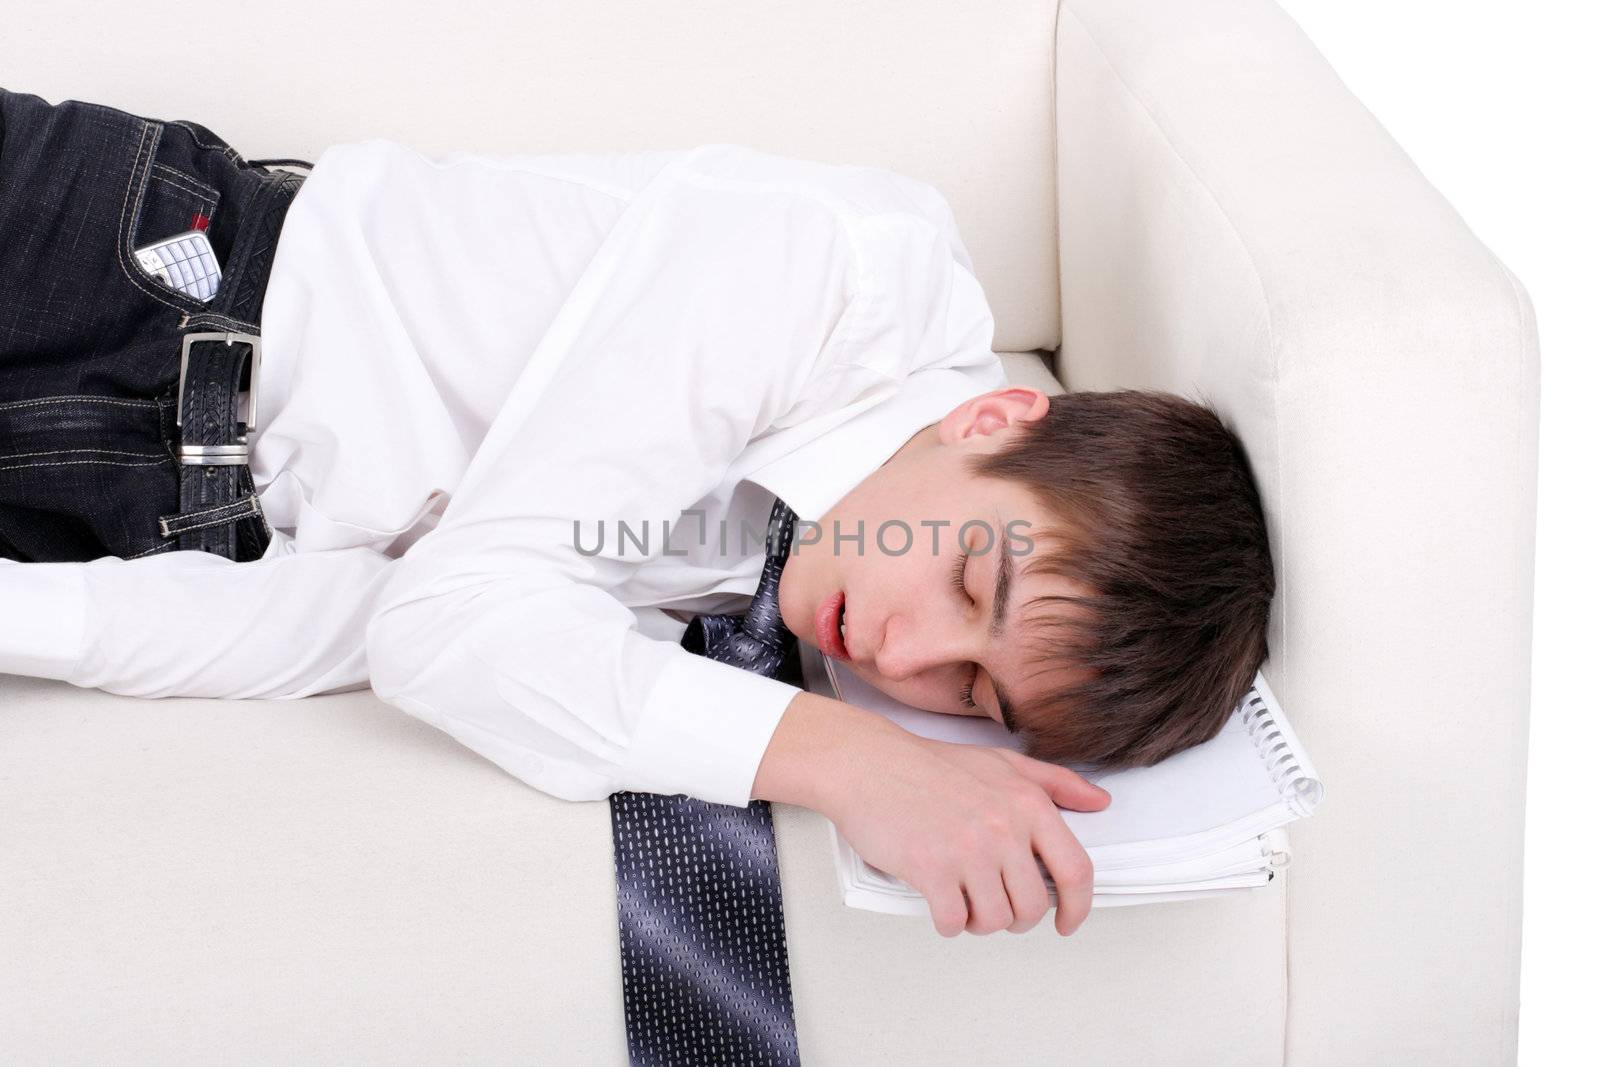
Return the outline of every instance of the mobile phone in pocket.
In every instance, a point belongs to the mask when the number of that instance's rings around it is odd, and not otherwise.
[[[138,263],[148,274],[170,287],[202,301],[208,301],[215,297],[220,285],[221,269],[213,249],[203,230],[192,229],[135,249],[134,254]]]

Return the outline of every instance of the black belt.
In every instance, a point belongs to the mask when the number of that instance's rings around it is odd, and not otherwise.
[[[260,332],[211,330],[184,333],[180,352],[176,422],[180,435],[179,511],[159,518],[162,537],[177,538],[177,550],[202,550],[242,562],[260,559],[270,538],[250,471],[248,434],[255,430],[261,359]],[[303,176],[269,170],[247,206],[223,282],[209,313],[259,329],[264,291],[284,219]]]

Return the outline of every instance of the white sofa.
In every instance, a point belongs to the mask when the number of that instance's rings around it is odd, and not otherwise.
[[[806,1064],[1476,1064],[1512,1062],[1516,1050],[1538,385],[1535,325],[1526,294],[1270,0],[852,0],[406,4],[303,0],[199,7],[175,0],[118,6],[69,0],[7,8],[0,57],[5,87],[207,124],[249,157],[314,156],[330,143],[383,135],[432,151],[595,151],[732,141],[797,156],[886,166],[938,184],[950,199],[997,317],[995,345],[1020,380],[1079,389],[1153,386],[1210,398],[1243,436],[1261,482],[1280,574],[1266,672],[1329,786],[1324,808],[1291,831],[1296,860],[1283,879],[1241,898],[1098,911],[1068,940],[1044,922],[1028,934],[940,939],[928,923],[842,908],[821,816],[775,805],[800,1043]],[[365,691],[289,701],[138,700],[32,679],[0,677],[0,1059],[7,1063],[626,1063],[608,807],[549,798]],[[166,68],[186,56],[201,67],[185,79]]]

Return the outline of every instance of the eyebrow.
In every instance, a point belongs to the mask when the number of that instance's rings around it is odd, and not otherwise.
[[[997,637],[1003,628],[1008,607],[1014,574],[1014,567],[1011,553],[1001,545],[992,602],[993,606],[989,630],[992,637]],[[990,671],[990,680],[995,692],[1002,719],[1007,730],[1013,734],[1017,733],[1012,704],[1001,688],[994,674]]]

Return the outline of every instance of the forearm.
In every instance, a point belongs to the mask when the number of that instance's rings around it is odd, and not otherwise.
[[[850,704],[803,690],[794,696],[767,746],[754,781],[751,798],[800,805],[826,814],[887,759],[892,759],[913,736],[886,718]]]
[[[376,549],[354,547],[323,552],[289,553],[244,563],[196,551],[163,553],[131,560],[109,557],[78,563],[0,563],[0,604],[11,610],[0,622],[0,671],[61,680],[122,695],[160,697],[290,698],[366,685],[365,635],[370,606],[392,561]]]

